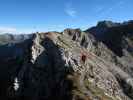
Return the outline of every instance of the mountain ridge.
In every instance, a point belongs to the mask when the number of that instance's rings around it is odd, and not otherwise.
[[[107,31],[110,34],[118,32],[126,32],[126,35],[120,34],[123,38],[122,39],[122,48],[118,49],[122,51],[122,55],[117,54],[106,42],[99,39],[88,30],[86,31],[82,31],[79,29],[66,29],[62,32],[55,32],[35,33],[25,38],[24,36],[19,36],[23,38],[21,40],[12,38],[14,39],[7,40],[1,44],[0,49],[0,68],[2,73],[0,77],[1,83],[0,92],[3,98],[7,99],[11,99],[37,100],[49,100],[53,99],[62,100],[132,100],[133,98],[133,70],[132,61],[133,63],[132,46],[132,33],[131,36],[127,35],[129,32],[133,32],[132,21],[130,21],[127,23],[117,25],[112,23],[108,22],[99,24],[108,24]],[[105,27],[105,25],[100,25],[100,27]]]

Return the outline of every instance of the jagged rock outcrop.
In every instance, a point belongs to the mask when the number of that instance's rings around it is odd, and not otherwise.
[[[131,66],[132,60],[132,39],[129,35],[124,38],[123,47],[123,54],[121,57],[116,55],[113,50],[108,47],[103,41],[101,41],[91,34],[87,32],[84,32],[79,29],[67,29],[60,33],[58,32],[37,33],[33,34],[29,38],[23,39],[20,41],[13,42],[12,45],[2,43],[0,47],[0,74],[1,72],[0,79],[0,95],[1,95],[0,99],[13,99],[22,100],[54,100],[52,99],[61,100],[133,100],[133,85],[132,64]],[[109,22],[105,23],[109,29],[113,27],[117,27],[122,24],[114,24]],[[100,27],[106,27],[102,23],[98,23]],[[124,24],[127,25],[127,23]]]
[[[100,32],[96,32],[100,27],[98,25],[95,27],[87,30],[86,32],[89,32],[95,36],[97,40],[98,40],[104,44],[110,49],[111,49],[112,53],[106,53],[110,50],[105,49],[107,50],[102,50],[102,52],[104,52],[106,56],[105,55],[104,59],[108,59],[109,60],[115,64],[122,70],[128,74],[132,81],[132,72],[133,58],[132,54],[133,44],[132,45],[133,41],[132,42],[133,33],[132,35],[133,29],[132,31],[133,27],[133,22],[131,21],[127,21],[129,22],[120,23],[116,23],[118,24],[114,23],[115,24],[110,27],[103,27],[107,29],[106,30],[101,32],[101,33],[103,34],[99,34]],[[130,90],[131,95],[130,96],[132,95],[132,84],[128,85],[128,82],[126,80],[130,79],[129,77],[128,79],[122,78],[123,81],[120,82],[123,88],[125,89],[125,85],[124,88],[122,84],[125,84],[126,82],[126,85],[128,88],[126,92],[128,95],[129,93],[129,87],[131,91]],[[106,26],[107,26],[103,21],[102,23]],[[99,56],[102,57],[103,59],[103,56]],[[107,57],[110,56],[109,58]],[[120,76],[115,76],[118,77]]]

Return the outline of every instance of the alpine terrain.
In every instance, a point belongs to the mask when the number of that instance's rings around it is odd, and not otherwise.
[[[83,31],[80,29],[66,29],[62,32],[51,32],[39,33],[39,32],[27,35],[25,34],[21,35],[3,34],[0,35],[0,100],[63,100],[133,100],[133,20],[121,23],[115,23],[111,21],[101,21],[95,26]]]

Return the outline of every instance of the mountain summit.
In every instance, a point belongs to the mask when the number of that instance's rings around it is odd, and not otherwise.
[[[82,100],[133,100],[133,33],[133,22],[131,21],[123,23],[114,23],[110,21],[102,21],[104,22],[99,22],[97,26],[91,28],[85,31],[81,31],[80,29],[66,29],[62,32],[56,32],[36,33],[29,35],[25,35],[17,36],[6,34],[8,35],[1,35],[0,38],[0,94],[1,95],[0,99],[19,100]]]

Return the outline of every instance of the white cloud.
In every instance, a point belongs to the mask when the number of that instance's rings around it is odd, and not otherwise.
[[[76,11],[72,9],[66,9],[66,12],[69,16],[74,17],[76,16]]]
[[[1,27],[0,25],[0,33],[12,33],[16,32],[16,28],[8,27]]]
[[[67,3],[65,6],[65,13],[70,16],[72,17],[76,17],[77,16],[77,12],[73,6],[72,3]]]
[[[35,32],[37,32],[37,30],[35,29],[20,29],[22,28],[19,29],[11,27],[6,27],[0,26],[0,34],[9,33],[15,34],[19,34],[23,33],[27,34]]]

